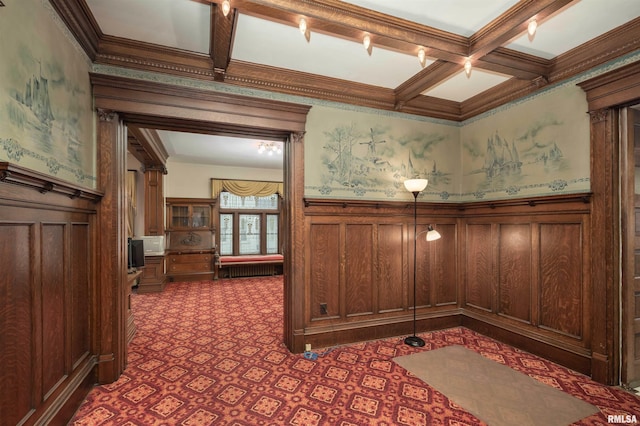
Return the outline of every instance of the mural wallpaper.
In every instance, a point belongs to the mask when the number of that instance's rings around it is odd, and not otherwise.
[[[360,112],[346,111],[323,107],[313,107],[307,118],[307,132],[305,138],[305,195],[310,197],[327,198],[358,198],[376,200],[412,199],[412,195],[406,191],[403,185],[404,180],[415,177],[427,178],[429,182],[427,189],[420,194],[421,198],[448,200],[458,183],[457,168],[459,128],[454,126]]]
[[[63,25],[47,1],[41,0],[7,1],[0,11],[0,50],[3,59],[0,65],[0,161],[6,161],[86,187],[96,188],[96,151],[94,138],[92,98],[89,77],[90,61],[72,41],[71,36],[60,29]]]
[[[463,124],[461,131],[461,144],[463,173],[461,199],[465,200],[493,199],[546,195],[590,191],[590,143],[586,96],[582,90],[573,83],[564,85],[558,88]]]
[[[410,199],[411,195],[404,190],[403,181],[411,177],[429,178],[428,188],[419,195],[423,200],[443,202],[462,202],[584,192],[590,191],[590,143],[586,96],[574,81],[532,97],[503,107],[462,123],[402,118],[376,113],[367,113],[314,106],[309,113],[305,138],[305,193],[307,197],[381,200]]]

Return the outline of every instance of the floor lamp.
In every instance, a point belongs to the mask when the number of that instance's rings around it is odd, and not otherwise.
[[[407,179],[404,183],[406,189],[414,195],[414,238],[413,261],[413,335],[405,338],[404,343],[410,346],[417,347],[421,347],[425,345],[425,341],[416,335],[416,289],[417,285],[416,281],[417,271],[417,239],[419,235],[417,232],[417,198],[420,192],[424,190],[428,184],[428,179]],[[427,230],[420,233],[420,235],[425,232],[427,233],[426,237],[427,241],[433,241],[440,238],[440,235],[430,224]]]

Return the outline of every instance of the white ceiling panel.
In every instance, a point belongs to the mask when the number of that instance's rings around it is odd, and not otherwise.
[[[399,1],[379,0],[346,0],[345,2],[418,23],[463,36],[469,37],[518,2],[518,0],[406,0]]]
[[[399,53],[375,47],[375,39],[372,40],[373,47],[371,55],[366,52],[363,44],[314,32],[311,27],[309,42],[297,27],[283,25],[246,15],[240,13],[232,51],[233,59],[288,69],[388,88],[394,88],[421,70],[421,66],[416,56]]]
[[[258,153],[260,142],[273,143],[282,147],[283,142],[264,141],[253,139],[197,134],[158,130],[157,132],[164,144],[170,159],[174,161],[204,164],[222,164],[233,167],[257,167],[267,169],[281,169],[283,165],[283,153]]]
[[[201,53],[209,53],[210,15],[210,4],[193,1],[158,0],[85,0],[92,12],[99,20],[100,29],[106,34]]]
[[[478,69],[472,69],[468,77],[464,71],[457,73],[433,88],[422,93],[424,95],[436,97],[458,102],[462,102],[491,88],[511,78],[510,76]]]
[[[640,0],[582,0],[562,10],[557,12],[550,18],[539,24],[535,35],[531,40],[526,33],[516,39],[505,47],[525,53],[542,57],[546,59],[551,59],[621,25],[640,15]]]

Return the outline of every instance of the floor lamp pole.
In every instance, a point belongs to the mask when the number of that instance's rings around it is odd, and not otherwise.
[[[425,345],[425,341],[416,335],[416,291],[417,283],[416,284],[417,271],[417,198],[420,191],[412,191],[414,198],[414,237],[413,260],[413,335],[405,338],[404,343],[414,347],[421,347]]]

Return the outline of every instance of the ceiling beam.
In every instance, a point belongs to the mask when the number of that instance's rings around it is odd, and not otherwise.
[[[511,75],[517,78],[525,80],[534,80],[541,77],[547,78],[551,67],[551,61],[535,56],[504,48],[498,48],[474,62],[476,67],[482,69],[497,72],[504,74]]]
[[[526,32],[529,21],[534,17],[539,24],[546,18],[560,9],[579,0],[523,0],[495,19],[470,37],[469,42],[469,49],[468,56],[474,61],[483,57],[521,34]]]
[[[214,80],[219,81],[224,81],[224,77],[231,58],[231,52],[233,37],[233,31],[236,24],[236,11],[232,9],[226,17],[222,13],[219,6],[215,4],[211,4],[210,13],[211,30],[210,31],[210,54],[213,64]]]
[[[396,109],[400,109],[405,103],[411,100],[430,88],[435,86],[460,71],[460,65],[440,60],[437,60],[425,68],[413,77],[395,89],[396,99],[395,103]]]

